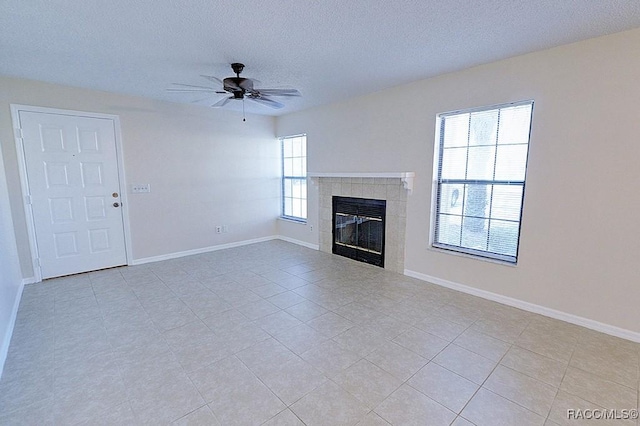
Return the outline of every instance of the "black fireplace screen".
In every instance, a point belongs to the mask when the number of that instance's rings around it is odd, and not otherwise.
[[[386,201],[381,200],[341,197],[333,197],[333,253],[378,266],[384,267],[384,246]]]

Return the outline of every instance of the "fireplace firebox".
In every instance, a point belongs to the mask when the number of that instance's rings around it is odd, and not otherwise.
[[[332,200],[333,210],[333,236],[332,253],[337,254],[384,268],[384,252],[386,201],[380,200],[334,196]]]

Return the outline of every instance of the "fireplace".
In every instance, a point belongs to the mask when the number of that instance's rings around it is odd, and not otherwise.
[[[337,172],[333,173],[316,173],[312,172],[307,175],[311,178],[312,192],[317,189],[318,197],[318,208],[317,212],[318,228],[318,240],[320,252],[333,253],[333,236],[334,232],[333,215],[333,197],[349,197],[382,200],[386,201],[384,236],[384,269],[402,274],[405,270],[404,266],[406,218],[408,196],[412,191],[415,173],[411,172],[350,173]]]
[[[377,266],[384,268],[385,232],[386,200],[381,200],[335,196],[332,198],[333,234],[332,253]]]

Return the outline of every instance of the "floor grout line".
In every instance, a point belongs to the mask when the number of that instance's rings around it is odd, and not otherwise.
[[[454,346],[491,361],[494,365],[480,384],[471,381],[477,388],[453,418],[463,418],[462,413],[482,388],[530,412],[535,412],[510,398],[483,387],[501,365],[545,385],[549,384],[502,363],[515,347],[553,361],[562,362],[531,349],[518,346],[517,341],[535,322],[537,315],[522,316],[520,310],[502,309],[501,305],[451,291],[443,292],[407,277],[370,267],[361,267],[353,261],[344,262],[334,256],[292,246],[287,243],[260,243],[252,247],[223,251],[131,267],[125,267],[106,274],[101,271],[73,277],[65,277],[27,288],[27,294],[33,287],[34,297],[24,297],[22,305],[38,305],[34,300],[52,301],[52,370],[51,397],[54,403],[62,396],[56,394],[57,344],[64,326],[74,324],[74,315],[82,322],[96,314],[96,324],[103,332],[111,352],[115,355],[121,346],[116,346],[112,336],[114,331],[106,327],[112,311],[117,318],[119,310],[111,308],[118,305],[119,285],[103,293],[99,287],[112,281],[108,275],[113,273],[113,281],[120,281],[137,303],[135,307],[123,307],[122,318],[140,312],[158,334],[155,338],[164,343],[176,364],[204,404],[173,420],[183,419],[206,406],[217,420],[221,421],[194,382],[194,373],[199,369],[233,357],[251,372],[252,376],[286,407],[271,418],[288,410],[303,423],[309,414],[293,412],[290,407],[317,390],[320,385],[298,396],[292,404],[288,404],[236,355],[266,341],[257,335],[247,335],[240,338],[237,348],[213,362],[196,364],[190,361],[184,364],[177,346],[169,344],[167,332],[198,322],[203,324],[213,336],[217,335],[208,319],[226,312],[234,312],[247,319],[246,327],[257,330],[290,352],[299,360],[323,377],[322,383],[330,382],[359,401],[364,402],[334,380],[336,376],[330,377],[285,344],[277,336],[284,336],[291,328],[283,315],[273,317],[268,327],[263,328],[261,322],[266,317],[284,312],[299,321],[299,327],[330,313],[347,322],[352,326],[325,341],[332,341],[341,348],[357,354],[359,362],[365,360],[400,382],[387,396],[367,413],[378,415],[375,409],[405,385],[450,411],[447,407],[411,385],[409,381],[428,365],[432,363],[466,380],[465,376],[435,362],[436,357]],[[360,350],[354,352],[342,347],[335,339],[356,328],[361,329],[364,334],[356,333],[365,339],[355,348],[365,348],[377,334],[366,334],[375,330],[377,320],[385,318],[398,322],[388,330],[402,329],[401,333],[382,334],[384,344],[394,344],[427,362],[404,381],[366,357],[383,346],[377,345],[363,356]],[[427,357],[394,341],[412,329],[446,341],[446,345]],[[480,350],[463,346],[457,343],[461,336],[472,331],[481,339],[494,339],[509,346],[497,361],[482,354]],[[64,283],[72,283],[75,289],[91,286],[91,296],[86,296],[96,304],[98,312],[64,312],[65,307],[73,306],[76,299],[64,288]],[[251,320],[241,312],[243,307],[265,301],[278,309],[267,315]],[[550,422],[551,412],[575,355],[580,339],[576,339],[558,385],[546,418]],[[302,304],[311,312],[317,307],[325,312],[303,321],[286,310]],[[273,304],[269,299],[288,292],[303,299],[285,308]],[[125,382],[121,359],[116,357],[119,377],[127,392],[126,402],[131,413],[141,420],[131,401],[130,388]],[[519,324],[526,323],[511,342],[503,341],[514,331],[513,327],[500,328],[500,322],[512,318]],[[458,323],[447,318],[456,310],[466,316],[476,316],[472,323],[462,320]],[[636,405],[640,403],[640,345],[636,353],[638,377],[636,388]],[[223,303],[220,307],[215,303],[197,303],[188,291],[203,298],[215,297]],[[233,288],[234,283],[240,291],[231,304],[224,297],[225,289]],[[301,280],[277,288],[279,277]],[[89,360],[103,352],[78,354],[79,358]],[[80,332],[91,332],[96,329],[78,323]],[[600,335],[579,333],[582,339],[596,339]],[[233,322],[229,322],[229,337],[238,332]],[[253,297],[259,298],[254,302],[241,302],[239,297]],[[216,312],[200,317],[210,306],[216,306]],[[457,332],[441,334],[437,328],[441,326]],[[158,311],[179,303],[179,310]],[[180,283],[198,283],[181,291]],[[426,305],[432,318],[419,310]],[[278,267],[272,267],[266,259],[274,259]],[[139,344],[134,342],[128,350],[135,351]],[[441,315],[441,310],[451,307],[448,314]],[[482,329],[478,326],[483,320],[489,320]],[[316,344],[306,348],[304,352],[320,346]],[[356,363],[342,369],[342,374]],[[434,322],[431,327],[427,321],[430,317]],[[367,318],[377,319],[369,325]],[[260,250],[268,246],[275,250]],[[499,311],[495,313],[490,310],[498,307]],[[338,278],[339,273],[344,274],[344,278]],[[238,296],[244,291],[247,296]],[[211,288],[219,288],[218,293]]]

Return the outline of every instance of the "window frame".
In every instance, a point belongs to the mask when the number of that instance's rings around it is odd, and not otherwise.
[[[436,127],[434,144],[433,175],[433,187],[431,205],[431,215],[429,247],[435,250],[486,261],[515,266],[518,262],[520,247],[520,242],[529,156],[530,154],[531,135],[534,107],[534,100],[523,100],[520,101],[440,113],[436,115]],[[444,150],[444,134],[445,118],[460,115],[504,109],[525,105],[531,105],[527,142],[527,152],[525,158],[522,180],[501,180],[495,179],[495,163],[493,179],[465,179],[446,179],[442,179],[442,165]],[[522,188],[519,211],[515,255],[502,254],[489,251],[471,248],[460,245],[453,245],[437,241],[438,235],[439,216],[441,215],[439,202],[442,197],[442,184],[457,184],[465,186],[470,184],[499,185],[516,185]],[[463,210],[461,220],[468,217]],[[483,219],[492,220],[491,213]],[[498,146],[498,134],[496,129],[496,146]],[[465,166],[465,176],[468,170],[468,162]],[[468,157],[469,142],[467,139],[467,159]]]
[[[307,142],[307,134],[305,133],[285,136],[279,138],[280,146],[281,178],[281,199],[280,218],[291,221],[302,223],[306,223],[308,216],[308,192],[306,192],[304,197],[288,197],[286,193],[286,181],[304,181],[308,191],[308,187],[307,172],[303,175],[285,175],[285,160],[288,158],[301,158],[304,163],[303,170],[306,172],[307,154],[306,148]],[[285,157],[284,147],[286,139],[294,139],[296,138],[304,138],[303,145],[304,143],[303,155],[299,157]],[[304,217],[300,216],[286,215],[285,212],[285,203],[287,198],[304,200],[304,213]]]

